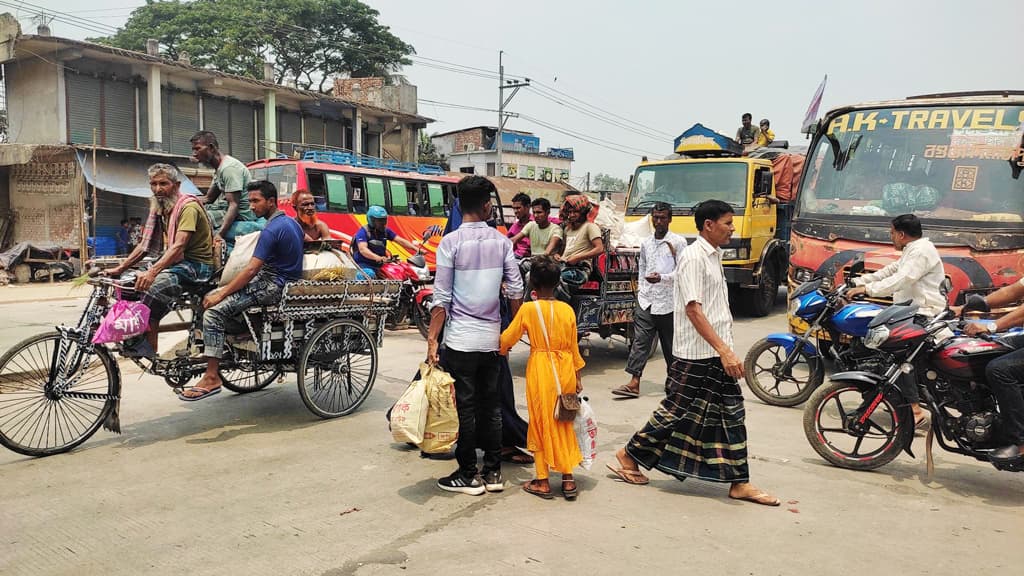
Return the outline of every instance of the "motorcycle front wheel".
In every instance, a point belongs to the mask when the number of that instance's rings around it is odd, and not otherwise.
[[[422,301],[414,304],[416,311],[416,316],[415,323],[421,335],[425,340],[428,336],[430,323],[431,321],[429,309],[433,302],[433,295],[425,296]]]
[[[855,430],[857,421],[876,396],[877,389],[863,390],[853,383],[838,381],[822,386],[813,392],[804,409],[803,424],[805,435],[814,450],[828,462],[838,467],[856,470],[872,470],[888,464],[913,440],[914,420],[910,406],[897,406],[888,397],[883,397],[866,423],[866,429],[861,432]]]
[[[787,357],[787,350],[780,344],[760,339],[749,351],[744,360],[745,379],[750,390],[764,403],[775,406],[790,407],[804,403],[822,383],[824,376],[824,364],[820,355],[811,357],[801,350],[788,370],[781,369]]]

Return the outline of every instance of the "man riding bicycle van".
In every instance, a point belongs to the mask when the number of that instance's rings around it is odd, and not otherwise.
[[[352,251],[355,263],[362,269],[363,279],[372,279],[376,278],[381,265],[387,260],[387,241],[395,241],[406,250],[414,254],[420,250],[408,241],[400,237],[391,229],[387,227],[388,214],[382,206],[371,206],[367,211],[367,224],[361,228],[353,237],[352,242],[356,249]]]
[[[248,202],[257,216],[266,219],[266,225],[261,232],[252,257],[246,266],[226,285],[210,291],[204,298],[203,333],[204,355],[207,359],[206,372],[197,384],[183,391],[180,398],[185,401],[199,400],[219,392],[223,383],[219,375],[220,360],[223,353],[226,324],[230,320],[241,315],[248,308],[260,305],[265,306],[279,301],[285,283],[301,279],[303,258],[303,232],[298,223],[277,208],[277,188],[266,179],[247,183]]]
[[[177,168],[170,164],[159,163],[149,166],[148,173],[152,194],[150,212],[141,241],[122,263],[106,273],[118,276],[139,262],[147,254],[162,254],[158,260],[136,278],[135,289],[144,295],[142,300],[151,309],[149,326],[145,339],[124,352],[130,356],[155,356],[157,348],[157,335],[160,321],[169,311],[171,306],[183,293],[185,284],[201,284],[209,281],[213,272],[213,242],[210,224],[202,206],[196,198],[180,191],[181,175]]]

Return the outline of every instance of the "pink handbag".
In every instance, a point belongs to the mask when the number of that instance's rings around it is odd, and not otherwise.
[[[150,309],[146,304],[137,301],[117,300],[101,322],[94,335],[91,343],[98,344],[121,342],[132,337],[145,333],[148,327],[150,315]]]

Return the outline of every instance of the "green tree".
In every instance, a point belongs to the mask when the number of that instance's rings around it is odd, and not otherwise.
[[[606,191],[616,191],[623,192],[627,190],[627,183],[623,180],[604,173],[599,173],[594,177],[591,188],[595,190]]]
[[[176,60],[186,53],[194,65],[213,68],[226,72],[263,79],[263,61],[269,59],[275,61],[276,81],[280,83],[291,80],[300,88],[324,92],[332,88],[331,79],[338,76],[362,77],[387,75],[412,62],[407,58],[416,51],[400,39],[378,22],[379,12],[357,0],[195,0],[187,3],[177,0],[147,0],[146,4],[134,10],[123,28],[112,36],[89,40],[121,48],[145,52],[147,38],[158,39],[162,56]]]
[[[449,164],[446,156],[438,152],[435,145],[425,132],[421,131],[420,133],[418,147],[418,162],[424,164],[432,164],[441,166],[444,170],[449,170]]]

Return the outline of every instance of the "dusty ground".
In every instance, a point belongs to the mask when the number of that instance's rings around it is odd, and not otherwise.
[[[299,574],[322,575],[421,574],[776,574],[839,575],[865,569],[875,574],[1014,574],[1024,565],[1024,476],[995,471],[990,465],[939,452],[934,478],[924,478],[924,463],[904,456],[877,472],[857,473],[828,466],[809,448],[801,430],[801,410],[768,407],[751,398],[746,405],[754,481],[779,495],[785,504],[773,509],[727,500],[725,486],[672,479],[654,472],[646,488],[617,483],[602,466],[643,422],[660,398],[665,369],[659,355],[649,366],[640,400],[613,401],[607,391],[623,381],[624,345],[594,340],[588,348],[587,391],[600,422],[599,461],[592,471],[580,473],[581,494],[578,502],[542,501],[516,489],[532,475],[532,468],[505,466],[511,490],[477,497],[442,493],[433,482],[454,469],[454,462],[420,460],[418,453],[391,441],[383,413],[404,389],[426,347],[415,330],[387,335],[375,391],[357,414],[331,421],[319,420],[305,409],[291,379],[248,396],[222,395],[192,405],[178,401],[162,382],[124,365],[123,435],[101,432],[70,454],[34,460],[0,451],[0,574]],[[0,305],[0,349],[60,321],[73,321],[81,300]],[[736,322],[737,345],[741,353],[763,334],[785,328],[780,306],[778,316]],[[512,372],[522,375],[527,351],[521,347],[512,354]]]

